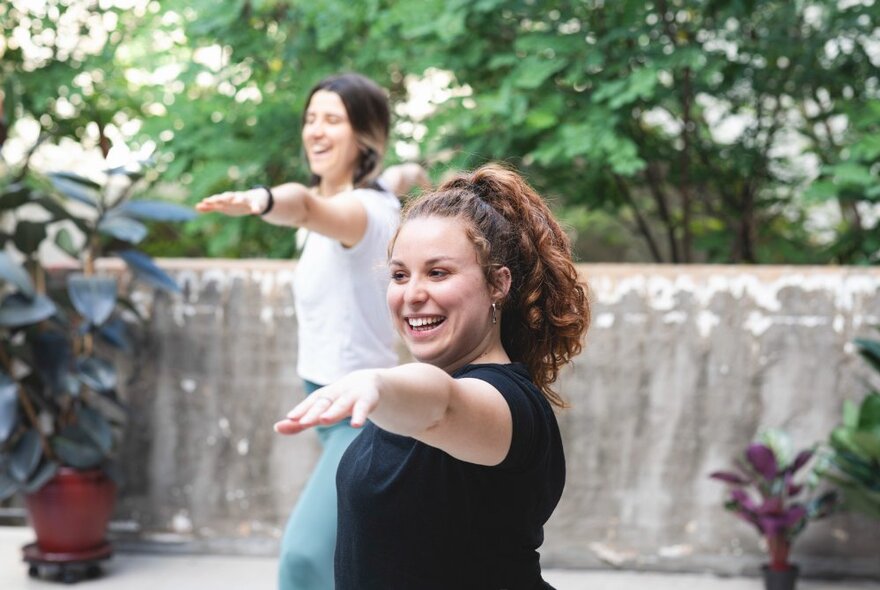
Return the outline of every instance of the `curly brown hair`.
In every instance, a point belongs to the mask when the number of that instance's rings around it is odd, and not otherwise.
[[[525,364],[533,380],[551,404],[565,408],[567,403],[549,386],[557,380],[560,368],[581,351],[583,336],[590,324],[590,306],[585,286],[580,283],[571,256],[570,241],[541,197],[516,172],[496,164],[488,164],[468,174],[459,175],[446,181],[435,191],[421,196],[408,204],[403,213],[403,221],[432,216],[463,219],[467,225],[467,233],[474,245],[487,282],[495,280],[493,270],[504,267],[510,270],[512,281],[510,289],[501,304],[501,338],[504,348],[511,359]]]

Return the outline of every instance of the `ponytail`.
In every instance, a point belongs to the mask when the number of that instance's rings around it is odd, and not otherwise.
[[[432,215],[461,218],[467,222],[468,235],[474,244],[487,281],[493,282],[495,268],[506,267],[510,270],[512,281],[508,295],[500,302],[502,315],[501,341],[511,360],[524,363],[536,384],[550,403],[565,408],[565,401],[549,387],[556,381],[560,369],[582,350],[582,337],[590,323],[590,307],[584,286],[579,281],[571,256],[569,240],[543,200],[516,172],[497,165],[486,165],[469,174],[456,177],[442,184],[435,193],[425,195],[410,204],[404,212],[404,221]]]

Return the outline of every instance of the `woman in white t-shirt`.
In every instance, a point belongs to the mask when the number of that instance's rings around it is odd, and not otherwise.
[[[356,369],[392,367],[397,364],[392,325],[385,299],[387,246],[399,222],[400,203],[378,180],[389,134],[390,111],[386,94],[377,84],[359,74],[343,74],[324,79],[311,90],[303,117],[302,141],[312,175],[310,186],[293,183],[218,194],[204,199],[196,207],[199,212],[218,212],[233,216],[259,215],[269,223],[309,230],[295,274],[295,302],[298,321],[298,373],[304,380],[308,394]],[[337,525],[335,476],[340,457],[360,430],[343,423],[319,430],[323,453],[288,522],[282,543],[278,583],[281,590],[333,590],[333,558]]]

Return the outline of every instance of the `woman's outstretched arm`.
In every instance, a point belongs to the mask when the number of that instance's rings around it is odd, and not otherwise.
[[[345,246],[352,246],[358,243],[366,231],[367,223],[367,213],[362,203],[350,193],[343,193],[329,198],[316,195],[310,188],[298,183],[286,183],[271,189],[273,203],[269,211],[265,213],[269,200],[269,191],[261,187],[240,191],[229,191],[207,197],[196,205],[196,210],[203,213],[216,212],[232,216],[261,215],[264,220],[275,225],[304,228],[338,240]]]
[[[512,421],[509,407],[500,392],[487,382],[477,379],[454,379],[441,369],[425,363],[412,363],[389,369],[356,371],[334,383],[315,392],[291,411],[286,418],[275,425],[276,431],[283,434],[295,434],[313,426],[330,424],[351,417],[352,426],[363,426],[368,419],[389,432],[412,437],[440,449],[461,460],[482,465],[497,465],[507,456],[512,436]]]

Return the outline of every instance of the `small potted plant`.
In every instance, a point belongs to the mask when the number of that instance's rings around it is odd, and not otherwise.
[[[849,399],[844,403],[842,423],[833,430],[829,439],[830,452],[829,461],[831,468],[823,471],[822,475],[839,487],[843,496],[843,508],[880,519],[880,392],[875,390],[867,394],[859,405]],[[855,343],[860,354],[880,374],[880,341],[869,339],[856,339]]]
[[[13,229],[0,252],[0,490],[0,501],[21,492],[38,541],[23,548],[33,576],[47,569],[68,582],[101,572],[96,564],[111,554],[105,535],[115,497],[113,458],[121,438],[128,408],[117,392],[120,378],[113,360],[133,351],[129,327],[137,322],[137,311],[114,275],[97,270],[98,256],[117,256],[126,262],[134,277],[171,292],[180,288],[143,253],[132,247],[148,234],[144,220],[181,221],[194,217],[191,209],[165,202],[131,199],[142,173],[121,168],[106,171],[103,184],[69,173],[52,174],[49,178],[23,172],[0,178],[0,213]],[[49,239],[70,256],[70,268],[52,274],[44,266],[39,253]]]
[[[804,469],[814,456],[814,449],[803,450],[795,454],[791,452],[790,440],[784,432],[777,430],[767,430],[748,446],[743,455],[736,463],[738,470],[713,472],[710,476],[732,487],[725,503],[725,508],[733,512],[740,518],[754,526],[765,542],[769,560],[763,567],[766,590],[794,590],[799,569],[790,560],[792,543],[810,521],[823,517],[830,513],[835,505],[836,497],[833,490],[811,498],[810,493],[815,486],[815,478],[811,469]]]

